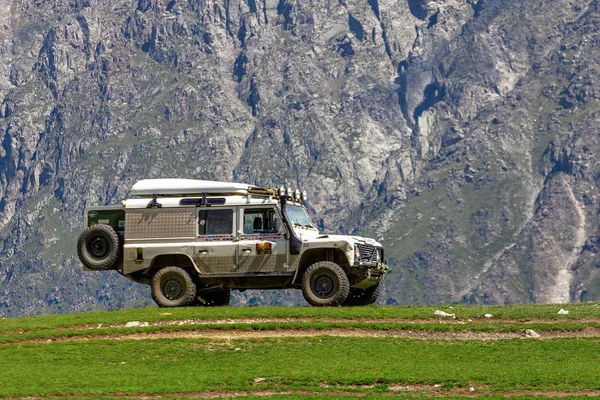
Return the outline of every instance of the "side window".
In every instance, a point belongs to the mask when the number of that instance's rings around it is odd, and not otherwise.
[[[229,234],[233,234],[233,210],[229,209],[218,209],[214,210],[203,210],[199,211],[199,235]]]
[[[275,210],[272,208],[254,208],[250,209],[244,209],[244,234],[265,233],[275,233],[274,224],[273,222],[275,214]]]

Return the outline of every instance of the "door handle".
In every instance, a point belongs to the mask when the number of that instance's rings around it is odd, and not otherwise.
[[[242,252],[247,253],[251,253],[252,251],[252,250],[248,248],[244,248],[243,250],[242,248]]]
[[[208,254],[209,253],[208,250],[202,249],[203,250],[199,250],[198,253],[204,255]]]

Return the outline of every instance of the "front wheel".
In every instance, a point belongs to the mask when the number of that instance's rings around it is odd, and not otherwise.
[[[334,262],[322,261],[310,266],[303,274],[301,286],[303,295],[307,302],[313,306],[339,306],[343,304],[349,294],[350,286],[348,278],[342,268]]]
[[[154,276],[151,283],[152,295],[153,299],[159,307],[180,307],[192,305],[196,298],[196,286],[191,276],[182,268],[173,266],[160,269]]]

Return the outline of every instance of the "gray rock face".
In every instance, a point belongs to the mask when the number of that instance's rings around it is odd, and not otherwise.
[[[392,272],[386,281],[381,302],[392,304],[455,302],[498,303],[583,301],[600,299],[600,266],[598,130],[600,85],[597,79],[600,62],[598,1],[546,0],[520,3],[495,0],[360,0],[330,1],[290,0],[168,1],[78,0],[46,2],[0,0],[0,315],[21,315],[149,305],[148,290],[113,273],[82,273],[74,250],[85,206],[115,203],[125,198],[131,185],[140,178],[179,177],[243,181],[268,186],[288,184],[309,190],[311,210],[323,230],[376,236],[384,243]],[[296,304],[302,302],[297,292],[246,292],[235,297],[237,304]]]

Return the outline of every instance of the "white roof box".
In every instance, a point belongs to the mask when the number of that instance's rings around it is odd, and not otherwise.
[[[254,186],[248,184],[227,182],[201,180],[183,179],[147,179],[136,182],[131,189],[131,195],[138,196],[152,196],[153,194],[162,195],[198,195],[203,193],[212,194],[230,194],[244,195],[248,194],[248,189]]]

